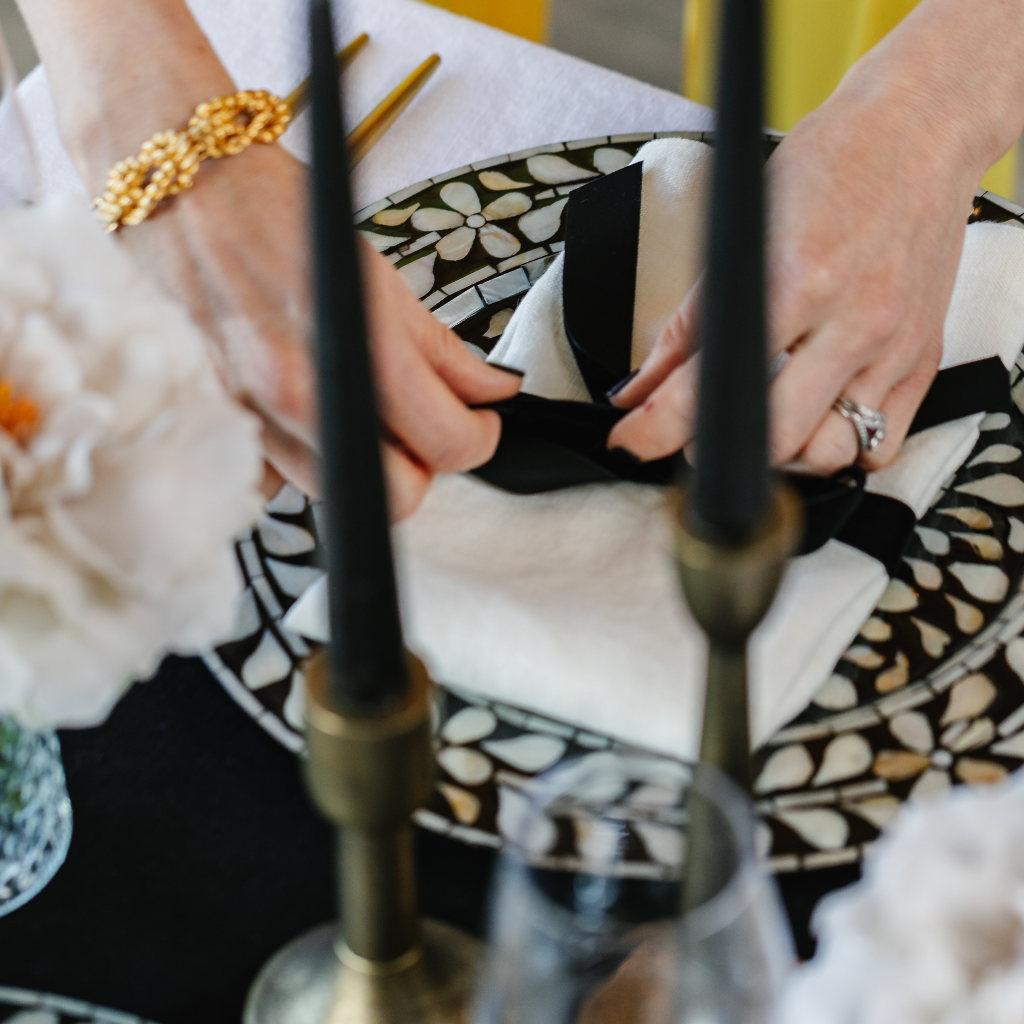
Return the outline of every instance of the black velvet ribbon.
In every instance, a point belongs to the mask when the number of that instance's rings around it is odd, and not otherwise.
[[[479,479],[516,495],[538,494],[578,485],[624,481],[665,486],[689,470],[681,455],[642,463],[625,449],[607,449],[608,433],[627,412],[606,404],[604,393],[629,372],[642,176],[638,163],[572,191],[568,208],[563,291],[566,329],[577,365],[595,402],[552,400],[525,393],[488,406],[502,417],[502,434],[494,457],[473,472]],[[814,552],[833,537],[880,560],[892,576],[916,521],[913,510],[895,498],[864,492],[865,473],[854,465],[830,478],[790,475],[788,479],[804,500],[806,526],[800,553]],[[910,427],[910,434],[975,413],[1012,410],[1007,371],[998,356],[940,371]]]

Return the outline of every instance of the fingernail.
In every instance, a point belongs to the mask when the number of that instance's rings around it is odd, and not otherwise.
[[[610,454],[616,455],[633,465],[642,465],[643,461],[634,453],[628,449],[623,447],[610,448]]]
[[[632,371],[610,389],[606,393],[605,397],[610,399],[616,395],[628,385],[636,376],[639,372],[639,368]]]
[[[781,472],[797,475],[817,475],[815,468],[808,463],[798,460],[793,460],[778,467]]]
[[[495,362],[487,362],[487,365],[501,371],[515,376],[521,379],[525,377],[526,371],[522,370]]]

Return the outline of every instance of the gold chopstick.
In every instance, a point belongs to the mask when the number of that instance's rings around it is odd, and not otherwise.
[[[356,165],[376,143],[424,86],[441,62],[440,55],[433,54],[416,69],[402,82],[349,134],[347,139],[351,165]]]
[[[336,54],[336,66],[339,74],[349,65],[369,41],[368,33],[362,33]],[[297,117],[305,108],[308,104],[309,78],[306,78],[285,100],[286,104],[290,107],[293,118]]]

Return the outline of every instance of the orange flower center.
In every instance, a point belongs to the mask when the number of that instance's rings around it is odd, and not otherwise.
[[[27,444],[35,430],[39,419],[39,410],[33,401],[25,396],[17,396],[10,381],[0,378],[0,428],[9,434],[21,445]]]

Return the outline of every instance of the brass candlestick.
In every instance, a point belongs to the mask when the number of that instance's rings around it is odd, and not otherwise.
[[[679,501],[676,552],[679,575],[690,610],[710,640],[700,760],[726,772],[747,791],[751,788],[747,650],[749,637],[766,614],[776,594],[787,559],[797,550],[803,529],[803,510],[799,498],[789,486],[779,483],[773,489],[771,508],[761,527],[744,544],[717,543],[698,535],[689,488],[682,488]],[[730,852],[718,848],[723,832],[712,820],[713,810],[697,799],[692,806],[685,897],[687,910],[702,904],[724,886],[733,858]]]
[[[306,675],[307,781],[314,804],[338,829],[338,875],[341,921],[313,930],[289,944],[267,963],[251,989],[244,1016],[244,1024],[453,1024],[465,1021],[482,944],[448,925],[419,919],[417,914],[410,816],[428,800],[432,788],[433,762],[430,732],[430,681],[421,662],[410,655],[410,690],[405,705],[384,717],[358,718],[339,713],[330,694],[326,656],[320,653],[309,664]]]

